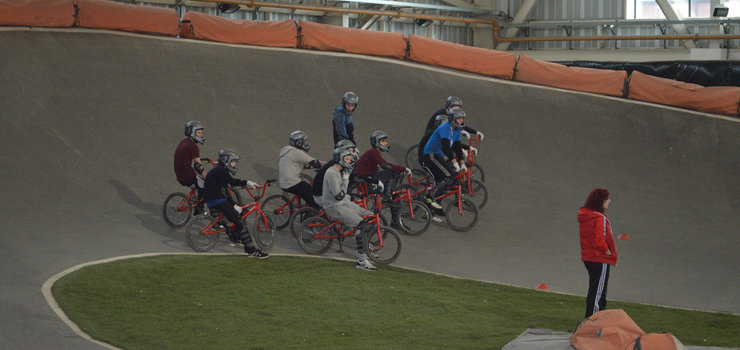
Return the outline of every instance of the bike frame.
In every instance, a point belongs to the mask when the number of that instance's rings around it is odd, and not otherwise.
[[[406,200],[410,212],[411,218],[415,218],[415,217],[412,205],[412,197],[410,189],[406,188],[405,190],[397,190],[392,192],[392,202],[398,202],[402,200]],[[370,196],[368,188],[366,183],[358,183],[358,188],[362,195],[365,208],[367,204],[365,198]],[[380,213],[381,207],[381,202],[378,197],[381,197],[376,193],[375,203],[376,201],[376,207]],[[395,196],[401,194],[401,195],[397,197]]]
[[[199,201],[193,200],[195,203],[195,205],[188,205],[194,197],[197,197],[196,189],[192,186],[188,193],[187,197],[182,201],[178,203],[176,207],[178,211],[188,211],[195,208],[198,205],[204,202],[204,198]],[[214,167],[218,165],[218,162],[213,160],[210,158],[206,158],[202,159],[210,163]]]
[[[475,152],[469,151],[466,158],[465,162],[467,166],[465,171],[460,173],[464,176],[459,178],[461,183],[465,183],[466,190],[466,194],[471,195],[473,194],[472,181],[472,166],[475,162]],[[477,149],[480,139],[479,135],[474,138],[469,138],[469,145]]]
[[[314,235],[314,238],[329,239],[338,239],[346,237],[355,233],[359,229],[356,227],[344,233],[342,226],[340,221],[332,219],[330,225],[329,225]],[[376,227],[376,233],[378,237],[380,246],[384,245],[381,233],[380,226],[379,214],[375,213],[374,215],[363,218],[373,217],[368,223],[374,223]],[[333,227],[337,227],[339,234],[326,235],[322,234],[333,228]],[[327,232],[334,232],[333,230]]]
[[[301,208],[305,206],[302,201],[302,198],[296,194],[293,194],[291,198],[281,206],[278,208],[274,210],[275,214],[283,214],[288,213],[292,215],[297,209]],[[296,206],[296,210],[285,209],[287,207],[289,208],[292,203]],[[287,193],[284,190],[284,194]]]
[[[259,201],[264,195],[267,187],[268,187],[276,180],[267,180],[264,185],[255,187],[254,190],[258,191],[259,195],[253,194],[251,188],[244,186],[248,193],[253,198],[254,202],[246,205],[241,205],[242,211],[240,216],[240,220],[244,220],[254,212],[257,220],[262,220],[263,225],[267,225],[266,215],[262,210]],[[201,232],[205,235],[214,234],[225,232],[225,229],[213,230],[214,225],[215,225],[225,218],[225,214],[222,212]],[[227,228],[233,228],[236,224],[230,223]],[[252,209],[247,210],[248,208]]]
[[[461,200],[462,196],[462,185],[461,185],[464,180],[464,171],[456,175],[460,183],[456,185],[447,187],[447,190],[453,190],[435,198],[436,201],[439,201],[452,195],[457,195],[456,199],[457,203],[458,210],[458,214],[462,214],[462,204]],[[429,184],[419,183],[423,180],[431,175],[428,175],[416,181],[412,181],[411,175],[407,175],[409,183],[413,186],[423,186],[422,189],[411,194],[410,190],[408,189],[410,196],[416,196],[423,193],[428,193],[434,186],[433,184]]]

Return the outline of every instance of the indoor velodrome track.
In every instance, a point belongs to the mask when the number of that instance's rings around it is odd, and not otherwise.
[[[207,126],[202,156],[215,157],[221,147],[235,148],[242,157],[238,176],[259,182],[277,176],[278,153],[292,131],[300,128],[310,134],[311,154],[326,161],[332,154],[331,113],[346,90],[358,92],[361,101],[353,117],[360,150],[368,149],[370,132],[380,129],[390,134],[392,149],[388,159],[400,163],[407,148],[418,142],[429,115],[442,106],[448,94],[462,97],[468,124],[486,133],[478,158],[485,172],[490,198],[475,229],[461,234],[438,224],[419,237],[403,237],[403,251],[395,265],[450,275],[532,288],[544,282],[554,291],[585,296],[588,276],[580,258],[576,212],[593,187],[609,188],[613,200],[608,213],[616,235],[627,234],[632,240],[618,240],[619,262],[610,275],[609,299],[740,314],[740,120],[624,100],[525,85],[394,60],[312,51],[236,46],[90,30],[51,30],[7,28],[0,31],[0,175],[2,192],[0,230],[0,349],[101,349],[77,335],[50,308],[41,291],[43,283],[56,274],[82,263],[120,256],[147,253],[192,252],[185,242],[184,229],[170,229],[159,216],[162,202],[169,193],[185,189],[175,181],[171,158],[188,120],[198,119]],[[287,232],[278,232],[279,240],[272,254],[302,254]],[[240,250],[221,243],[212,251],[234,253]]]

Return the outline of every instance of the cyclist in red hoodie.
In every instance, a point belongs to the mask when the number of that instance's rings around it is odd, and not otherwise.
[[[580,226],[581,259],[584,263],[589,275],[589,287],[586,302],[585,319],[593,314],[605,309],[606,303],[607,287],[610,269],[610,265],[616,265],[617,259],[617,248],[612,233],[611,226],[604,212],[608,208],[611,201],[609,191],[598,187],[589,194],[583,207],[578,211],[578,219]]]

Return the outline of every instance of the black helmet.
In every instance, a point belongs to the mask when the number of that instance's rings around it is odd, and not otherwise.
[[[386,152],[389,151],[390,145],[384,146],[379,143],[383,139],[387,139],[388,135],[384,132],[379,130],[374,132],[373,133],[370,138],[371,147],[374,147]]]
[[[457,106],[461,107],[463,106],[463,102],[462,101],[459,97],[455,96],[449,96],[446,101],[445,104],[445,108],[448,109],[452,108],[452,106]]]
[[[196,135],[196,131],[199,130],[204,130],[204,127],[201,122],[194,120],[186,123],[185,128],[185,136],[191,137],[192,138],[198,143],[203,144],[205,139],[205,137],[199,137]]]
[[[336,148],[333,153],[334,159],[338,164],[342,165],[344,169],[345,169],[349,172],[353,172],[357,159],[353,151],[349,148]],[[348,163],[344,161],[344,157],[350,154],[350,162]]]
[[[356,93],[352,92],[346,92],[343,96],[341,104],[342,108],[344,108],[347,103],[356,105],[355,106],[355,111],[356,109],[359,101],[359,97]]]
[[[307,142],[309,136],[304,132],[299,130],[292,132],[289,136],[289,144],[294,147],[302,149],[309,152],[310,146]]]
[[[449,111],[448,115],[448,119],[453,126],[458,129],[462,129],[463,125],[464,124],[457,124],[456,119],[459,118],[466,118],[466,114],[465,111],[460,108],[454,108]]]
[[[240,158],[234,150],[230,149],[220,149],[219,156],[218,160],[219,164],[225,167],[229,170],[232,175],[236,174],[238,167],[234,166],[232,168],[231,163],[233,161],[238,161]]]

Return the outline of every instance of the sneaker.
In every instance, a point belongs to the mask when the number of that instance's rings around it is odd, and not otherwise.
[[[267,253],[263,252],[259,249],[256,249],[255,251],[251,253],[247,253],[247,257],[252,258],[264,259],[268,257],[270,255]]]
[[[401,225],[395,221],[390,224],[391,229],[392,228],[398,230],[403,230],[402,225]]]
[[[378,269],[370,263],[368,259],[364,259],[362,260],[358,260],[356,264],[356,268],[365,270],[370,271],[374,271]]]
[[[432,216],[432,219],[431,220],[438,223],[443,223],[444,221],[445,220],[438,216]]]
[[[231,241],[227,244],[229,244],[229,246],[234,247],[243,247],[244,245],[244,244],[240,242]]]
[[[432,208],[437,209],[442,209],[442,206],[434,199],[430,197],[426,196],[424,198],[427,204],[429,204]]]

